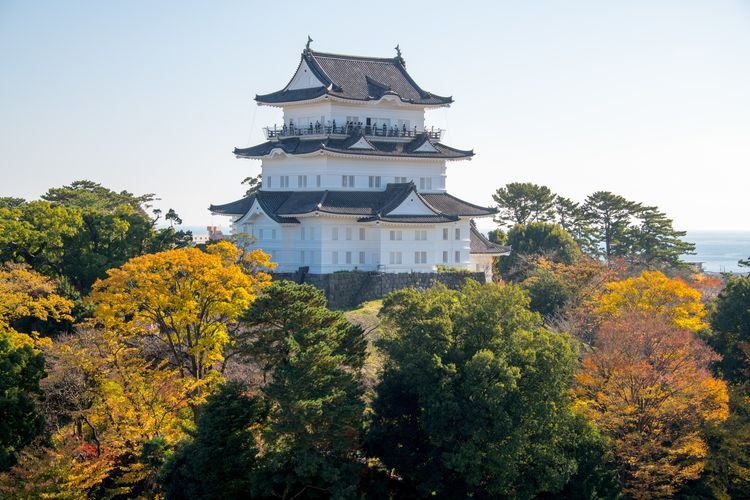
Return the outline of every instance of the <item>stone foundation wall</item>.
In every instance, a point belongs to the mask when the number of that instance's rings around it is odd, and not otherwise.
[[[438,282],[451,289],[461,288],[467,279],[472,279],[481,283],[485,283],[485,274],[481,272],[463,273],[386,273],[351,271],[329,274],[306,274],[301,272],[289,273],[273,273],[273,280],[289,280],[298,283],[308,283],[323,291],[328,299],[329,307],[333,309],[347,309],[355,307],[363,302],[381,298],[393,291],[404,288],[413,288],[424,289],[429,288]]]

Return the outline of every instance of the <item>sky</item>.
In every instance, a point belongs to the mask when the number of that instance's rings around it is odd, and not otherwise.
[[[493,191],[509,182],[533,182],[578,201],[601,189],[663,209],[683,230],[750,230],[750,0],[537,1],[389,2],[313,2],[70,1],[0,0],[0,195],[36,199],[49,189],[87,178],[115,190],[157,194],[159,209],[175,208],[188,226],[227,225],[227,219],[209,214],[208,206],[236,200],[244,194],[243,178],[260,172],[260,161],[235,159],[231,150],[263,142],[262,127],[280,122],[280,110],[257,106],[252,97],[282,89],[294,73],[309,33],[313,50],[392,58],[399,43],[410,73],[423,88],[440,95],[453,95],[453,106],[427,113],[427,124],[446,129],[443,143],[477,153],[473,160],[448,163],[448,192],[477,204],[491,205]]]

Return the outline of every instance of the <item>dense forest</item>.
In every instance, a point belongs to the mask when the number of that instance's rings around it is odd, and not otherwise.
[[[403,289],[353,311],[330,311],[324,295],[312,286],[272,280],[273,262],[262,250],[246,251],[227,239],[195,247],[176,212],[152,210],[153,196],[116,192],[86,180],[45,192],[39,201],[0,197],[0,496],[7,498],[267,498],[748,498],[750,488],[750,276],[705,276],[679,259],[695,249],[660,209],[599,191],[578,203],[532,183],[511,183],[495,191],[499,226],[489,238],[512,247],[511,255],[497,259],[494,283],[466,282],[463,288]]]

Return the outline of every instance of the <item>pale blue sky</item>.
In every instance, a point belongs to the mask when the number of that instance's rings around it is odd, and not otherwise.
[[[253,96],[281,89],[292,75],[309,32],[318,51],[390,57],[399,43],[411,74],[423,88],[456,99],[451,109],[428,112],[428,123],[448,129],[444,143],[477,152],[475,160],[450,164],[448,186],[450,192],[475,203],[490,204],[493,190],[511,181],[534,181],[579,201],[594,190],[607,190],[663,208],[682,229],[749,229],[750,147],[750,1],[702,1],[368,2],[294,1],[236,2],[55,2],[0,0],[0,195],[36,198],[50,187],[86,178],[118,190],[159,194],[163,208],[174,207],[189,225],[225,222],[207,212],[208,204],[232,201],[243,195],[242,178],[259,172],[259,162],[234,159],[231,149],[262,142],[261,127],[278,121],[279,111],[254,105]]]

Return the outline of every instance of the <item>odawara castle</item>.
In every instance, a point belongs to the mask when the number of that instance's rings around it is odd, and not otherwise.
[[[398,46],[395,58],[380,58],[331,54],[311,50],[308,44],[290,81],[279,91],[254,97],[258,105],[278,107],[283,111],[283,123],[265,127],[266,143],[233,150],[237,158],[261,161],[261,188],[241,200],[209,207],[212,213],[231,217],[232,233],[246,235],[247,246],[270,252],[279,272],[304,271],[313,275],[356,270],[389,273],[433,273],[441,266],[491,274],[492,257],[508,253],[508,248],[493,244],[477,231],[473,219],[493,216],[497,210],[462,200],[446,192],[446,162],[470,160],[474,152],[442,144],[443,131],[425,124],[425,111],[452,105],[453,99],[423,90],[408,73]]]

